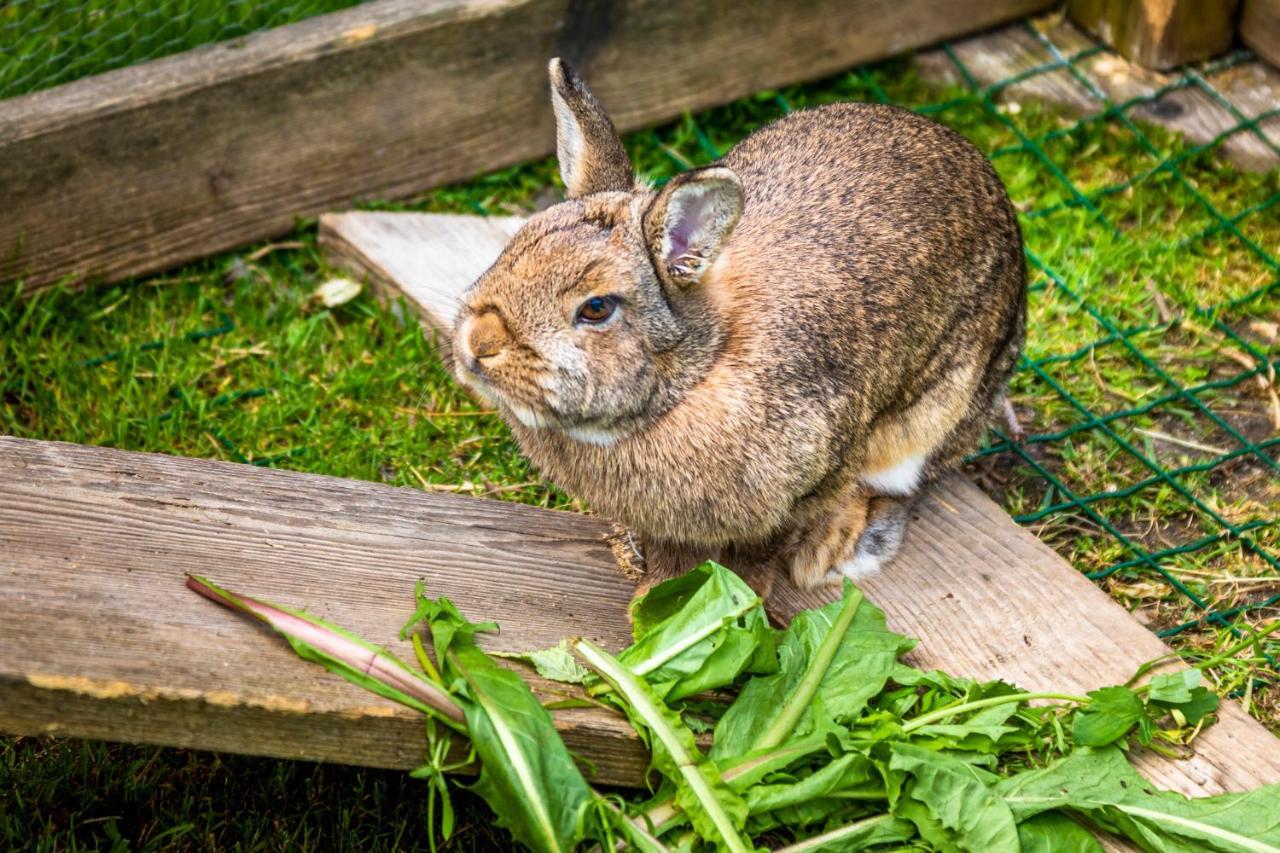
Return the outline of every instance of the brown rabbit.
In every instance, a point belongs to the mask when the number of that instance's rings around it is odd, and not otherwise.
[[[461,380],[498,405],[526,454],[554,482],[640,536],[648,584],[716,557],[766,592],[775,567],[786,567],[800,588],[871,573],[897,552],[913,494],[977,446],[1018,357],[1025,328],[1025,270],[1019,229],[1007,194],[984,156],[959,134],[909,111],[882,105],[838,104],[792,113],[743,140],[717,163],[676,176],[658,191],[635,178],[625,150],[602,106],[567,65],[554,59],[549,65],[559,161],[569,199],[532,217],[489,270],[465,293],[455,329],[456,370]]]

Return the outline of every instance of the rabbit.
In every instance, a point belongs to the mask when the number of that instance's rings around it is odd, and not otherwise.
[[[985,157],[960,134],[894,105],[843,103],[792,112],[747,137],[715,163],[675,176],[659,189],[635,177],[624,146],[600,103],[569,65],[554,58],[549,66],[558,160],[567,199],[530,217],[491,266],[461,297],[451,346],[457,377],[498,407],[523,452],[551,480],[633,534],[643,558],[643,588],[714,558],[738,572],[763,594],[782,572],[802,589],[869,575],[894,556],[902,540],[914,495],[976,448],[999,407],[1024,339],[1026,280],[1021,234],[1009,196]]]

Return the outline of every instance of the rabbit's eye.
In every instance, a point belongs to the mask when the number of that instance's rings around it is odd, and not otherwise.
[[[616,309],[617,303],[615,299],[611,297],[594,296],[585,301],[579,308],[576,317],[576,322],[595,324],[602,323],[611,317]]]

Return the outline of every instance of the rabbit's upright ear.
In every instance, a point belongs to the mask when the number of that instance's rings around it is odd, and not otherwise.
[[[643,218],[645,238],[656,269],[665,283],[685,287],[699,282],[706,271],[715,261],[742,214],[744,197],[740,180],[731,169],[721,166],[709,166],[675,176],[657,195]]]
[[[557,133],[557,154],[561,173],[569,199],[603,191],[629,191],[633,184],[633,172],[624,146],[604,109],[582,80],[567,63],[557,58],[550,60],[548,69]]]

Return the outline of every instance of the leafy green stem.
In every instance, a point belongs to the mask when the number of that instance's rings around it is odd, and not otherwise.
[[[866,818],[790,845],[777,849],[774,853],[806,853],[820,850],[855,837],[864,835],[882,825],[894,822],[897,818],[891,812],[873,817]]]
[[[751,752],[776,746],[793,733],[801,717],[810,706],[813,698],[826,674],[863,598],[862,592],[851,584],[846,583],[842,606],[831,628],[810,660],[803,677],[793,693],[770,725],[752,744]]]
[[[1022,692],[950,705],[907,721],[903,726],[903,733],[909,733],[924,726],[952,716],[1008,703],[1047,699],[1069,702],[1084,705],[1091,701],[1088,697],[1052,692]]]
[[[393,655],[360,639],[353,634],[306,613],[229,591],[200,576],[188,574],[187,585],[190,589],[223,606],[262,621],[284,636],[300,656],[318,663],[356,684],[421,712],[432,715],[459,733],[467,734],[463,709],[439,684],[414,671]]]
[[[723,809],[710,784],[700,771],[693,757],[685,748],[677,734],[663,718],[661,711],[633,673],[605,650],[588,640],[580,639],[574,643],[574,648],[597,674],[606,680],[620,693],[643,720],[670,755],[683,778],[693,792],[724,841],[727,848],[734,853],[747,853],[750,849],[738,833],[727,813]]]

